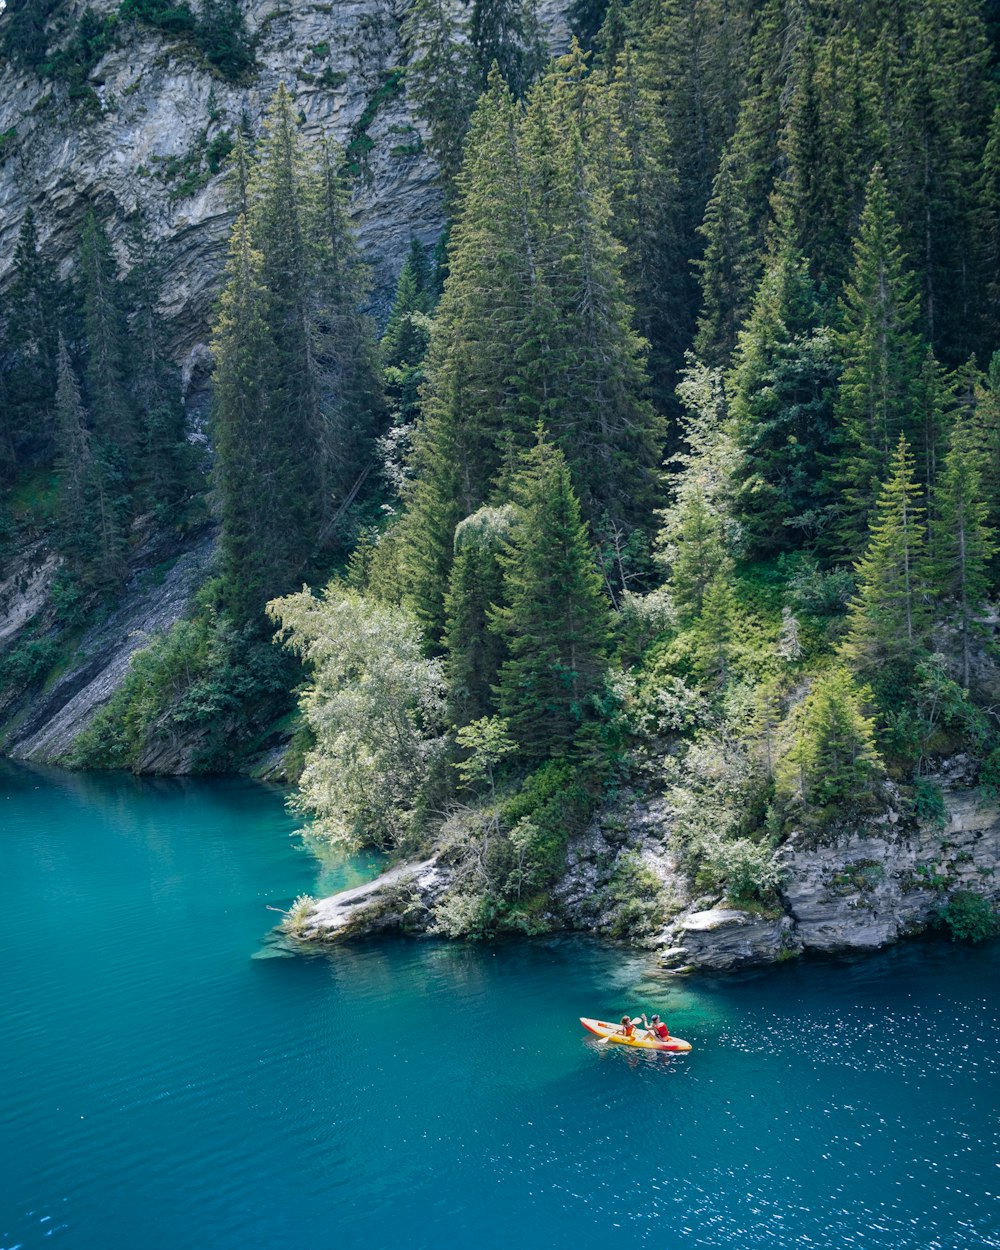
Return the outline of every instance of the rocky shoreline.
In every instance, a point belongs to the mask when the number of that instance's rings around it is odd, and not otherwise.
[[[617,932],[618,913],[609,886],[624,856],[632,857],[657,878],[671,918],[654,932],[636,939],[666,971],[678,974],[699,970],[727,970],[774,963],[806,953],[870,952],[926,929],[947,897],[955,890],[972,890],[1000,903],[1000,806],[971,789],[943,784],[947,821],[940,829],[902,820],[896,811],[818,846],[800,834],[792,834],[782,849],[784,880],[779,893],[780,907],[761,913],[730,907],[722,896],[695,895],[680,867],[678,848],[673,844],[664,800],[653,798],[603,813],[567,850],[567,872],[554,893],[552,912],[546,918],[552,928],[628,940],[628,933]],[[295,937],[307,945],[335,943],[383,932],[426,933],[433,927],[433,907],[451,887],[451,868],[433,854],[417,862],[396,865],[370,883],[315,902],[299,917]]]

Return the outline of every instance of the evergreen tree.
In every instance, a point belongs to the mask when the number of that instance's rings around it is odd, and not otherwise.
[[[9,430],[8,441],[10,462],[44,458],[52,452],[54,403],[57,374],[58,339],[63,310],[60,287],[54,267],[40,254],[37,227],[33,211],[29,207],[22,221],[14,251],[13,277],[6,295],[7,314],[4,347],[7,358],[4,401],[4,417]]]
[[[408,95],[413,99],[417,114],[429,129],[428,147],[439,169],[447,201],[452,197],[455,178],[461,166],[464,140],[476,100],[476,63],[466,27],[447,0],[413,0],[401,30],[409,56],[405,82]]]
[[[890,681],[898,677],[898,666],[911,663],[923,639],[926,620],[923,599],[926,564],[924,510],[920,503],[920,487],[916,480],[913,459],[905,436],[900,435],[869,526],[869,539],[864,555],[855,565],[858,591],[850,606],[847,634],[840,650],[856,670],[881,669]]]
[[[177,523],[180,505],[191,486],[191,457],[184,436],[184,419],[179,376],[165,349],[162,322],[157,308],[161,284],[160,260],[149,238],[141,205],[137,211],[130,239],[130,268],[126,285],[127,300],[133,311],[130,339],[131,390],[141,436],[144,493],[162,521]]]
[[[460,523],[455,532],[455,555],[446,602],[447,622],[444,642],[447,659],[449,721],[456,726],[463,726],[490,715],[497,709],[494,688],[506,651],[503,636],[489,628],[490,615],[494,605],[503,602],[503,580],[500,559],[505,543],[510,540],[515,511],[508,505],[502,508],[484,507]]]
[[[987,277],[985,296],[986,308],[984,319],[984,330],[994,343],[1000,340],[1000,103],[994,111],[983,155],[976,199],[980,210],[983,269]]]
[[[129,477],[134,477],[138,469],[135,457],[138,441],[138,433],[127,384],[129,351],[127,323],[123,291],[117,275],[117,263],[106,231],[91,209],[85,220],[80,257],[79,278],[86,348],[85,378],[88,401],[96,437],[109,454],[120,458]]]
[[[283,457],[291,453],[275,443],[277,421],[271,407],[276,399],[269,387],[270,376],[276,367],[274,346],[266,321],[268,302],[262,276],[262,257],[253,249],[248,221],[240,215],[232,231],[226,277],[212,338],[216,365],[213,381],[213,408],[216,482],[222,520],[222,552],[228,604],[239,620],[252,620],[275,591],[295,582],[303,562],[289,507],[297,502],[284,499],[279,473]]]
[[[468,35],[475,52],[481,84],[486,84],[491,68],[495,64],[511,92],[519,98],[524,95],[548,59],[547,51],[536,13],[534,0],[472,0]]]
[[[847,669],[839,664],[818,677],[804,700],[795,708],[788,724],[786,749],[777,769],[778,793],[815,806],[844,805],[872,792],[885,774],[876,746],[873,721],[864,711],[873,694],[867,687],[857,687]]]
[[[883,150],[875,105],[860,42],[857,17],[848,10],[824,24],[820,13],[811,12],[795,57],[796,65],[780,139],[781,172],[774,193],[776,215],[788,240],[810,262],[810,273],[821,288],[837,292],[846,280],[851,257],[845,242],[856,234],[865,196],[867,173]]]
[[[88,488],[93,475],[93,461],[80,390],[65,341],[60,334],[57,349],[57,386],[55,400],[56,432],[56,469],[59,481],[58,514],[61,547],[68,556],[79,561],[91,555],[87,539],[92,530],[93,518],[89,514]]]
[[[318,378],[323,476],[320,486],[321,538],[329,539],[335,519],[356,496],[373,463],[373,438],[384,426],[385,411],[380,364],[372,320],[361,311],[368,293],[368,275],[350,226],[347,211],[347,192],[339,171],[342,166],[341,153],[327,142],[320,146],[312,229],[314,260],[314,311],[311,325],[312,351]]]
[[[904,5],[905,55],[897,93],[896,118],[887,146],[886,161],[895,188],[897,209],[904,231],[903,246],[914,261],[920,285],[925,336],[942,359],[957,364],[979,345],[981,278],[975,267],[976,212],[975,193],[979,160],[990,113],[990,94],[986,78],[988,48],[979,0],[930,0],[926,3]]]
[[[605,513],[628,528],[648,524],[655,474],[661,458],[663,424],[648,401],[643,342],[632,329],[633,313],[624,287],[622,249],[612,235],[610,202],[589,161],[582,113],[586,104],[585,59],[575,43],[568,55],[559,59],[531,94],[524,122],[524,161],[528,176],[528,203],[539,280],[531,287],[524,343],[519,362],[520,404],[533,423],[540,419],[567,459],[584,513],[595,525]]]
[[[513,501],[517,509],[515,525],[502,555],[504,604],[492,613],[492,625],[508,643],[509,657],[501,667],[498,685],[499,708],[524,759],[542,759],[568,752],[588,715],[588,705],[602,687],[608,639],[608,610],[565,457],[539,433],[535,446],[524,456],[523,467],[512,483]]]
[[[989,525],[989,507],[983,492],[984,471],[988,470],[988,460],[979,447],[968,417],[962,414],[953,426],[939,484],[934,496],[936,520],[933,531],[933,563],[932,582],[936,602],[947,602],[961,638],[962,685],[967,689],[970,683],[972,641],[977,619],[982,616],[991,584],[989,566],[997,551],[995,532]]]
[[[92,449],[79,387],[65,342],[60,335],[58,347],[56,410],[56,467],[59,483],[57,510],[60,548],[68,558],[78,584],[84,591],[111,592],[119,585],[125,570],[126,547],[125,528],[129,502],[117,465],[100,444],[95,454]]]
[[[591,77],[592,117],[588,124],[588,145],[591,161],[607,160],[602,176],[614,210],[609,225],[623,248],[623,273],[629,298],[635,309],[635,326],[649,345],[647,364],[656,411],[665,412],[673,405],[673,392],[691,332],[689,310],[693,303],[693,278],[683,250],[680,191],[671,143],[654,86],[648,81],[649,59],[640,58],[631,44],[623,49],[612,71]]]
[[[405,514],[401,523],[401,548],[409,600],[429,640],[438,643],[444,628],[444,598],[448,584],[456,525],[486,502],[508,438],[526,445],[529,431],[519,412],[515,376],[533,290],[539,284],[534,241],[529,228],[516,103],[496,72],[473,117],[450,238],[449,273],[435,320],[427,357],[422,419],[416,431]]]
[[[916,327],[919,312],[919,298],[913,277],[906,268],[899,242],[899,229],[890,205],[886,180],[879,166],[872,173],[858,237],[854,246],[854,265],[843,299],[839,345],[843,368],[836,404],[843,448],[839,471],[843,487],[841,533],[847,549],[856,551],[881,478],[885,478],[891,456],[901,434],[911,442],[919,441],[914,417],[922,357]]]
[[[433,272],[425,248],[414,238],[398,280],[395,298],[379,348],[391,427],[382,442],[384,469],[388,483],[394,494],[402,495],[407,474],[405,463],[411,451],[413,431],[420,412],[419,393],[425,379],[425,359],[429,345],[432,323],[430,312],[436,301]]]
[[[239,82],[245,79],[255,67],[253,43],[246,25],[239,0],[202,0],[197,27],[197,38],[209,62],[230,82]]]
[[[802,26],[787,19],[784,0],[767,0],[758,19],[749,60],[747,89],[740,105],[738,118],[712,182],[700,234],[704,237],[704,256],[697,262],[701,274],[702,302],[695,348],[709,365],[727,364],[762,274],[766,232],[770,211],[770,200],[778,164],[785,68],[791,59]]]
[[[744,453],[734,478],[736,518],[741,522],[748,555],[766,556],[798,545],[803,539],[816,538],[824,523],[829,493],[828,473],[834,428],[833,402],[839,364],[831,335],[821,321],[822,311],[804,259],[783,248],[773,259],[758,292],[752,312],[739,338],[734,366],[727,380],[734,440]]]

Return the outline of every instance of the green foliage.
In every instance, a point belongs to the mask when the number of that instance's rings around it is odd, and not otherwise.
[[[268,722],[286,710],[294,671],[286,657],[217,610],[215,600],[218,587],[210,584],[200,594],[197,616],[181,621],[149,645],[134,652],[126,679],[76,742],[70,759],[74,767],[147,769],[161,751],[186,751],[191,772],[211,772],[233,767]]]
[[[1000,921],[995,908],[987,898],[973,891],[957,890],[951,894],[947,903],[937,913],[940,921],[951,933],[952,940],[979,943],[1000,933]]]
[[[491,610],[490,625],[506,641],[508,653],[498,676],[498,702],[523,759],[538,759],[565,754],[594,710],[593,701],[603,684],[608,638],[607,611],[594,561],[564,458],[557,449],[546,443],[539,430],[537,445],[523,457],[521,470],[511,485],[516,520],[499,559],[503,572],[503,605]]]
[[[876,748],[873,720],[865,714],[865,704],[871,701],[871,690],[857,687],[846,669],[838,665],[817,677],[805,698],[794,707],[782,731],[782,752],[776,770],[778,798],[820,808],[835,808],[839,805],[862,805],[876,795],[883,773],[883,764]]]
[[[300,695],[300,707],[315,736],[315,747],[308,753],[295,800],[296,809],[313,815],[315,832],[347,850],[372,845],[389,848],[412,845],[421,835],[418,795],[429,777],[442,747],[443,683],[440,663],[422,656],[414,620],[403,608],[371,603],[355,591],[332,582],[318,599],[307,590],[269,603],[268,614],[279,627],[279,639],[311,668],[311,679]]]
[[[916,778],[913,788],[912,802],[914,815],[921,824],[940,830],[947,825],[947,813],[942,792],[939,785],[927,778]]]
[[[858,587],[849,611],[848,630],[841,652],[858,672],[887,664],[899,665],[914,659],[927,627],[922,594],[926,573],[925,526],[919,486],[915,479],[913,459],[904,435],[900,434],[889,468],[889,474],[881,490],[869,524],[869,540],[863,558],[855,564]]]
[[[375,428],[383,413],[377,359],[370,323],[361,310],[365,278],[348,222],[337,154],[326,144],[308,149],[300,136],[291,98],[280,86],[268,112],[263,137],[252,160],[241,142],[236,145],[237,188],[247,209],[234,224],[224,289],[214,330],[215,369],[213,406],[226,578],[231,607],[241,620],[257,620],[267,598],[296,586],[347,527],[350,510],[370,472]]]
[[[607,928],[612,937],[625,940],[641,940],[652,936],[664,923],[667,917],[668,908],[662,882],[652,870],[635,854],[620,855],[606,890],[607,900],[611,905]]]

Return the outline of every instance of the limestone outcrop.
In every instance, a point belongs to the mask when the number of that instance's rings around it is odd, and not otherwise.
[[[777,907],[758,913],[729,906],[723,897],[695,893],[683,869],[681,850],[672,836],[666,803],[661,798],[633,799],[601,813],[586,832],[569,842],[566,872],[554,891],[549,921],[551,927],[629,940],[636,898],[626,898],[628,891],[657,889],[659,906],[670,919],[638,939],[664,969],[678,973],[701,969],[724,971],[775,962],[809,952],[871,951],[925,929],[953,890],[972,890],[1000,904],[1000,804],[942,776],[947,819],[941,828],[904,821],[895,812],[823,843],[793,833],[782,849],[784,876]],[[448,866],[431,857],[417,864],[399,865],[370,884],[317,902],[299,932],[306,941],[329,942],[385,930],[424,932],[433,921],[433,907],[450,886]]]

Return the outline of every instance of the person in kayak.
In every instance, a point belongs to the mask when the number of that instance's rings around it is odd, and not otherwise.
[[[638,1019],[633,1021],[628,1015],[623,1015],[619,1028],[619,1034],[627,1039],[633,1038],[635,1034],[635,1029]]]
[[[668,1027],[662,1022],[657,1014],[653,1014],[648,1022],[645,1013],[642,1014],[642,1022],[646,1030],[649,1037],[654,1038],[659,1041],[665,1041],[669,1039],[670,1035]]]

